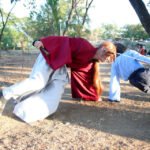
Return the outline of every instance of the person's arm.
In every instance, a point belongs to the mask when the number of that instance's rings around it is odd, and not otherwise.
[[[146,57],[147,56],[142,55],[139,53],[135,51],[132,51],[132,57],[134,57],[134,59],[138,59],[137,60],[145,63],[150,64],[150,58]]]
[[[102,95],[103,89],[103,87],[101,81],[99,77],[99,63],[98,62],[94,62],[94,68],[93,81],[93,85],[95,88],[98,95]]]
[[[114,101],[120,101],[120,82],[119,78],[117,74],[117,69],[116,69],[114,64],[112,64],[111,71],[110,88],[109,86],[109,100]]]

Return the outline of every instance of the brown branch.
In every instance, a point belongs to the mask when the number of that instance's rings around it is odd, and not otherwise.
[[[2,23],[4,27],[4,19],[3,14],[1,9],[0,8],[0,12],[2,19]]]
[[[150,16],[148,11],[145,5],[142,0],[129,0],[136,13],[139,18],[141,23],[148,34],[150,35]]]
[[[88,0],[86,0],[86,8],[85,13],[83,17],[82,27],[85,23],[88,12],[89,9],[94,0],[91,0],[89,4],[88,5]]]
[[[66,26],[63,32],[63,34],[64,36],[68,28],[69,22],[71,19],[73,11],[75,7],[76,0],[72,0],[71,7],[71,9],[69,13],[68,18],[65,23],[66,25]]]
[[[7,23],[11,13],[15,6],[17,2],[15,1],[13,6],[10,10],[6,18],[5,22],[4,23],[4,19],[2,11],[0,11],[2,17],[3,25],[0,35],[0,41],[1,43],[2,36]]]

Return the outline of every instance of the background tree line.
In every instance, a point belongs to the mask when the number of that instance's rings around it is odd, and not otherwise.
[[[8,13],[4,12],[2,8],[0,8],[0,49],[32,49],[31,43],[35,39],[37,39],[43,36],[52,35],[59,35],[64,36],[64,35],[85,37],[92,41],[96,41],[108,39],[114,39],[119,38],[130,39],[143,40],[148,38],[150,34],[149,30],[150,26],[149,23],[150,19],[149,18],[149,14],[147,8],[142,0],[129,0],[137,13],[141,21],[141,24],[133,25],[126,25],[123,27],[119,27],[114,24],[103,24],[98,28],[93,30],[89,30],[89,24],[90,20],[88,14],[88,12],[94,0],[46,0],[46,4],[42,5],[40,9],[37,9],[35,0],[25,0],[23,5],[30,10],[30,16],[25,18],[17,18],[11,13],[19,0],[11,0],[12,7]],[[144,13],[147,19],[144,20],[143,17]],[[138,7],[141,3],[142,9]]]

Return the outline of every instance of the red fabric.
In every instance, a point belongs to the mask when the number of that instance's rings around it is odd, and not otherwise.
[[[140,54],[145,55],[145,49],[143,48],[140,49]]]
[[[97,48],[93,47],[93,45],[92,45],[86,40],[82,38],[71,38],[70,40],[70,44],[72,51],[72,62],[67,64],[70,68],[77,68],[75,69],[79,68],[78,69],[81,67],[82,68],[85,66],[87,66],[87,64],[91,63],[91,59],[92,59],[96,52]]]
[[[55,70],[58,69],[58,68],[63,66],[63,65],[71,62],[71,48],[69,42],[69,38],[67,37],[60,37],[54,36],[51,36],[43,38],[40,39],[42,42],[45,48],[50,54],[49,56],[45,55],[45,52],[44,54],[42,50],[41,52],[49,65]]]
[[[62,36],[51,36],[43,38],[41,40],[44,46],[50,54],[50,55],[47,56],[41,51],[47,62],[54,70],[64,65],[65,64],[69,67],[71,68],[71,81],[72,97],[75,98],[81,98],[87,100],[98,100],[98,96],[96,93],[96,91],[92,85],[93,73],[93,64],[91,60],[95,53],[97,49],[91,44],[86,40],[82,38],[60,37]]]
[[[90,60],[94,55],[96,51],[96,47],[95,49],[89,42],[82,38],[74,38],[62,36],[49,36],[40,39],[42,42],[45,48],[45,49],[51,54],[47,56],[42,50],[41,52],[49,65],[55,70],[61,67],[65,64],[66,64],[70,67],[77,68],[82,67],[88,64]]]
[[[84,67],[79,69],[79,70],[72,69],[71,72],[71,88],[72,96],[73,98],[77,98],[87,100],[97,101],[99,99],[99,95],[97,95],[96,91],[92,84],[93,80],[93,73],[94,69],[93,67],[93,63],[92,63],[88,64],[88,65]]]

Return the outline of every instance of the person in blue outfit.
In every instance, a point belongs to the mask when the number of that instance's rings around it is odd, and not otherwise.
[[[111,74],[110,83],[109,96],[108,100],[111,102],[119,102],[120,100],[121,94],[120,83],[120,79],[127,81],[129,80],[130,84],[142,91],[146,93],[150,93],[150,68],[144,68],[146,67],[142,64],[144,63],[148,65],[149,64],[150,66],[150,58],[149,58],[138,53],[137,51],[128,49],[122,44],[120,43],[115,43],[117,50],[118,55],[115,60],[112,64],[111,69]]]

